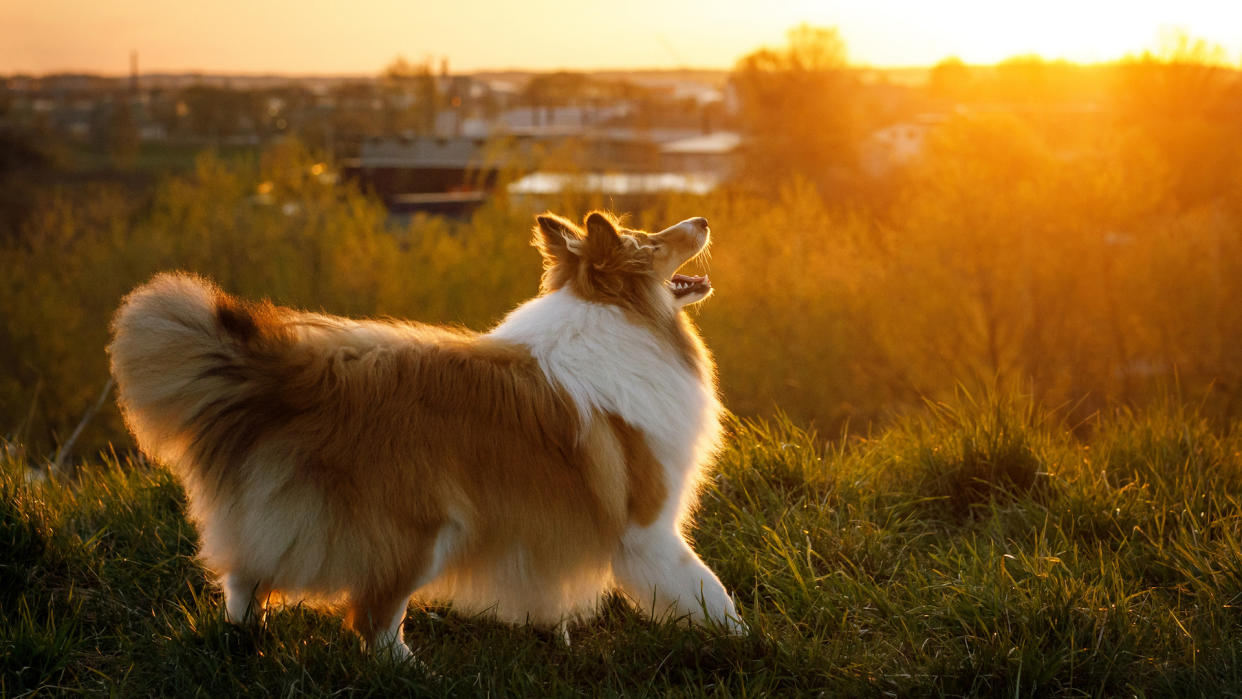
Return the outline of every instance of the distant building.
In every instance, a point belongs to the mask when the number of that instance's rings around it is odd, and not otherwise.
[[[718,188],[733,172],[742,142],[740,134],[728,132],[672,138],[655,145],[658,152],[658,167],[653,171],[565,173],[538,171],[530,173],[510,184],[508,188],[509,195],[534,201],[539,205],[545,199],[552,199],[566,190],[601,195],[615,206],[625,208],[642,206],[646,198],[671,193],[705,195]]]
[[[577,105],[548,107],[530,106],[509,109],[501,113],[492,125],[492,130],[512,133],[526,133],[545,128],[568,128],[583,129],[630,116],[633,110],[633,106],[625,102],[620,102],[615,104],[596,106],[581,106]]]
[[[886,174],[896,168],[908,164],[922,154],[927,135],[936,127],[943,123],[947,117],[942,114],[922,114],[909,121],[889,125],[872,132],[864,141],[860,150],[861,168],[869,175],[877,177]]]
[[[526,174],[508,188],[516,195],[545,195],[570,187],[585,188],[607,194],[632,195],[671,192],[705,193],[717,187],[733,170],[742,139],[737,133],[722,132],[706,135],[687,129],[578,128],[565,125],[518,129],[509,134],[503,157],[489,145],[492,141],[476,135],[447,138],[414,137],[395,139],[371,139],[360,144],[358,157],[344,162],[343,174],[379,196],[391,206],[439,208],[443,203],[466,204],[477,200],[464,194],[492,189],[502,168]],[[587,174],[580,176],[554,171],[535,171],[550,164],[535,161],[536,146],[552,148],[569,141],[577,143],[579,161],[572,164]]]
[[[430,195],[490,188],[495,181],[496,167],[485,167],[485,140],[469,138],[408,138],[404,139],[373,139],[365,141],[360,145],[358,157],[344,162],[343,175],[360,183],[364,188],[374,192],[390,205],[403,196],[413,194]],[[431,203],[433,198],[425,196],[420,199],[405,198],[406,203]]]
[[[521,178],[507,186],[510,194],[536,197],[556,194],[569,190],[603,194],[610,197],[643,196],[670,193],[679,193],[703,195],[709,193],[720,185],[722,178],[710,174],[658,173],[593,173],[575,174],[535,172]]]
[[[717,132],[711,134],[680,139],[664,143],[660,148],[661,165],[663,170],[671,172],[690,173],[709,173],[725,178],[735,169],[743,139],[740,134],[733,132]]]

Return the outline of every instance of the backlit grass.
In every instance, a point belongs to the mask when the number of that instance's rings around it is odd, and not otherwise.
[[[5,463],[0,494],[0,695],[32,692],[142,695],[328,694],[539,695],[713,695],[1084,696],[1237,696],[1242,693],[1242,436],[1237,427],[1214,426],[1179,408],[1114,414],[1073,430],[1019,402],[963,400],[952,406],[934,406],[878,435],[824,440],[782,419],[734,424],[717,471],[707,483],[694,534],[696,547],[734,593],[752,634],[740,639],[643,619],[614,600],[598,619],[573,627],[568,647],[553,633],[456,615],[445,609],[413,610],[405,627],[420,663],[396,666],[370,659],[336,618],[299,608],[280,610],[259,629],[236,629],[223,621],[220,595],[193,558],[197,534],[184,518],[184,495],[170,474],[134,460],[106,457],[82,465],[80,483],[28,482],[26,463]]]

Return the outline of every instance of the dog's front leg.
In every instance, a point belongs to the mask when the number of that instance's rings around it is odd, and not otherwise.
[[[622,590],[640,609],[656,618],[671,614],[675,616],[687,616],[696,623],[702,624],[706,621],[718,625],[735,634],[744,634],[746,630],[727,591],[716,576],[699,558],[678,532],[663,529],[658,524],[648,528],[631,527],[623,537],[621,548],[614,559],[614,575]]]
[[[256,578],[230,571],[221,581],[225,597],[225,609],[227,621],[239,625],[260,620],[264,612],[264,605],[268,592],[268,587]]]

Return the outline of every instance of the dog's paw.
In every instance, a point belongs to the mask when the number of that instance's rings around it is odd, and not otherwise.
[[[750,629],[740,618],[734,615],[726,615],[725,620],[719,625],[728,635],[736,637],[745,637],[750,635]]]
[[[402,640],[394,640],[390,642],[376,645],[373,652],[376,658],[384,662],[402,663],[414,661],[415,657],[410,648]]]

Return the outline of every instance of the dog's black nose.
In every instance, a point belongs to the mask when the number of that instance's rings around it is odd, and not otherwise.
[[[705,229],[709,228],[707,219],[703,217],[694,217],[696,218],[689,219],[689,223],[700,228]]]

